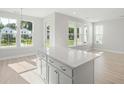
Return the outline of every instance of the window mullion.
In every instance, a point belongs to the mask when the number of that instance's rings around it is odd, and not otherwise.
[[[1,46],[1,32],[0,34],[0,48]]]
[[[77,46],[77,27],[75,27],[74,30],[74,46]]]
[[[20,45],[21,43],[20,39],[21,41],[20,30],[20,20],[18,18],[17,23],[17,30],[16,39],[16,43],[17,47],[18,47],[22,46]]]
[[[0,47],[1,47],[1,36],[3,36],[1,35],[1,31],[0,31]],[[1,22],[1,18],[0,18],[0,22]],[[0,30],[1,30],[1,29]]]

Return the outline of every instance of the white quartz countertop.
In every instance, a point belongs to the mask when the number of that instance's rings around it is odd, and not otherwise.
[[[63,64],[64,64],[72,68],[75,68],[85,63],[95,59],[101,55],[103,53],[94,53],[81,50],[79,50],[68,48],[51,48],[49,49],[42,49],[41,52],[42,52],[49,56],[50,57],[51,57],[56,60],[57,60]]]

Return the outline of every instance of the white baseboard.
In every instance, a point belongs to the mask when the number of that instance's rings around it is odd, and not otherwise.
[[[112,50],[106,49],[104,49],[100,48],[102,49],[98,48],[94,48],[94,49],[102,51],[111,52],[113,53],[124,54],[124,52]]]
[[[1,60],[12,59],[22,57],[34,55],[37,55],[34,53],[28,53],[30,54],[26,54],[20,55],[12,56],[1,58],[0,59]]]

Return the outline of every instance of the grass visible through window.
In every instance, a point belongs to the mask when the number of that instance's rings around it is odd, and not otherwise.
[[[67,44],[68,42],[68,46],[73,46],[74,44],[74,40],[68,40]]]

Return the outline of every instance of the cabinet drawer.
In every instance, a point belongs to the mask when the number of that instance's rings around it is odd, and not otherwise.
[[[61,63],[51,58],[48,58],[48,63],[49,63],[53,65],[57,68],[68,76],[72,77],[72,69],[65,65],[64,65]]]
[[[41,53],[42,54],[37,55],[41,58],[40,59],[46,60],[47,59],[46,55]]]

